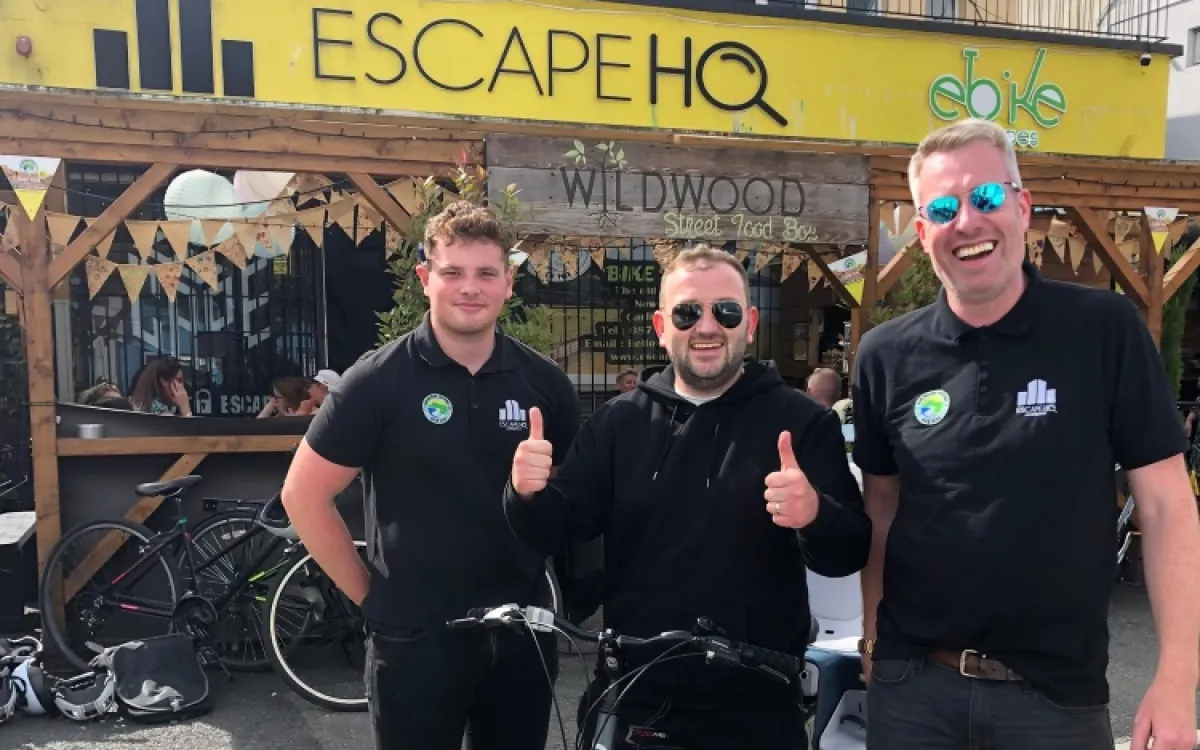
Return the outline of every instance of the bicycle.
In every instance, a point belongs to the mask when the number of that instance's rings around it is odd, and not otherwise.
[[[674,659],[702,655],[708,664],[755,670],[799,691],[801,677],[806,669],[803,657],[758,647],[729,638],[718,626],[706,618],[699,618],[692,631],[669,631],[646,639],[619,634],[611,629],[600,631],[587,630],[544,608],[522,607],[511,604],[492,608],[473,609],[463,618],[446,622],[450,629],[499,628],[561,633],[568,638],[597,643],[600,661],[609,684],[586,713],[575,742],[576,750],[618,750],[619,712],[621,700],[641,674],[658,664]],[[669,647],[644,666],[623,674],[622,650],[655,645]],[[555,698],[555,710],[564,748],[569,745],[560,709]],[[592,737],[585,746],[583,730],[594,711],[596,716]]]
[[[138,632],[136,637],[147,637],[189,628],[205,631],[235,627],[241,619],[254,619],[265,584],[286,561],[286,557],[267,565],[285,544],[274,536],[249,565],[236,564],[235,555],[265,531],[254,520],[267,501],[205,498],[205,509],[217,512],[192,529],[182,507],[183,494],[203,479],[197,474],[174,479],[137,485],[136,492],[142,497],[162,496],[175,507],[175,520],[169,530],[157,533],[140,524],[121,519],[93,521],[79,525],[62,537],[50,552],[38,592],[44,628],[52,647],[77,669],[86,671],[93,652],[84,644],[116,645],[112,639],[104,639],[98,632],[115,614],[149,627],[151,632]],[[263,640],[258,620],[242,626],[244,640],[231,642],[214,638],[221,665],[236,671],[256,671],[270,666],[269,657],[239,654],[236,647]],[[84,535],[102,531],[105,537],[85,555],[81,564],[98,568],[81,581],[73,581],[63,568],[68,549]],[[80,588],[63,602],[64,622],[58,621],[59,585],[67,582]],[[153,570],[164,574],[157,589],[152,584],[134,592]],[[99,568],[116,561],[117,574],[102,574]],[[205,553],[203,540],[214,539],[215,552]],[[124,542],[131,538],[137,541],[135,550],[124,549]],[[67,612],[68,605],[81,605],[78,615]],[[247,524],[246,531],[229,531],[227,527]],[[81,628],[87,632],[80,634],[69,632]],[[105,553],[113,556],[103,562]]]

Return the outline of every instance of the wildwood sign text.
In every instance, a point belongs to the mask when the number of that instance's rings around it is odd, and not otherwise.
[[[510,184],[517,184],[522,212],[517,227],[531,233],[589,236],[663,237],[714,242],[733,240],[796,243],[864,243],[867,237],[868,171],[866,158],[853,155],[820,155],[700,148],[681,149],[641,143],[590,142],[497,135],[486,140],[489,192],[497,196]]]

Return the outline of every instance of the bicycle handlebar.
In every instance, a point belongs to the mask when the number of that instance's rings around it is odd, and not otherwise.
[[[648,638],[620,635],[609,629],[602,631],[592,631],[579,627],[549,610],[538,607],[520,607],[514,604],[492,608],[480,608],[469,610],[466,617],[450,621],[446,625],[452,629],[509,627],[518,629],[526,627],[545,632],[560,630],[569,636],[583,641],[610,644],[617,649],[654,645],[689,644],[703,652],[707,663],[754,669],[762,672],[790,686],[805,669],[805,661],[797,656],[752,645],[729,638],[709,618],[699,617],[693,631],[668,631]]]

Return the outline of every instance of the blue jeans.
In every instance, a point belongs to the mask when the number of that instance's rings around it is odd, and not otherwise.
[[[1024,682],[1000,682],[965,677],[955,669],[933,660],[923,658],[910,660],[875,660],[867,697],[868,750],[1114,750],[1108,705],[1068,708],[1056,704]]]

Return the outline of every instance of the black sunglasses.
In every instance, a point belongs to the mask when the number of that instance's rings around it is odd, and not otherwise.
[[[702,304],[694,302],[686,302],[675,305],[671,314],[672,323],[678,330],[685,331],[691,329],[703,318],[704,308]],[[720,301],[711,303],[710,308],[715,319],[723,328],[730,329],[736,328],[741,324],[743,317],[742,305],[735,301]]]

